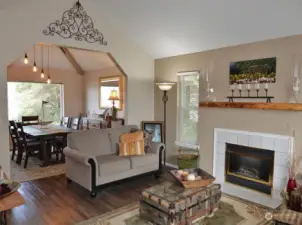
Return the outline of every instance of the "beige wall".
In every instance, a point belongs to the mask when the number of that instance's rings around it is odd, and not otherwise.
[[[59,83],[64,85],[64,110],[65,116],[79,116],[80,113],[84,112],[84,87],[83,83],[84,81],[84,77],[72,71],[59,69],[50,69],[52,83]],[[40,74],[38,72],[36,73],[33,72],[31,67],[14,65],[8,67],[7,74],[7,81],[28,82],[41,82]],[[47,80],[45,78],[44,82]]]
[[[257,59],[267,57],[277,57],[277,68],[276,83],[269,86],[269,94],[275,96],[274,102],[283,102],[288,101],[291,93],[292,76],[295,58],[301,58],[302,54],[302,36],[295,36],[285,38],[272,40],[249,44],[203,52],[155,60],[155,80],[162,80],[177,81],[176,73],[181,71],[200,70],[203,77],[206,66],[210,71],[209,78],[211,85],[215,90],[215,95],[218,101],[225,101],[228,94],[229,62],[253,59]],[[292,135],[294,129],[298,138],[302,133],[302,112],[274,111],[253,110],[241,109],[220,109],[216,108],[210,109],[200,109],[199,120],[199,140],[201,157],[200,166],[212,172],[213,136],[213,128],[224,128],[283,134]],[[167,117],[167,148],[168,162],[175,163],[175,156],[177,153],[173,144],[176,139],[177,103],[177,88],[176,86],[168,93],[169,97]],[[163,118],[163,111],[160,91],[155,88],[155,119],[159,120]],[[297,150],[302,150],[302,142],[295,138]],[[200,96],[203,96],[204,92],[201,85]]]
[[[99,80],[100,77],[113,76],[122,75],[118,68],[116,67],[112,67],[110,68],[105,68],[101,70],[89,72],[85,73],[84,78],[84,83],[85,103],[85,110],[86,114],[88,111],[91,113],[95,112],[97,114],[102,114],[104,110],[99,108],[99,100],[98,96]],[[124,118],[124,113],[125,107],[124,110],[118,111],[118,118]],[[126,93],[124,93],[124,99],[126,99]]]

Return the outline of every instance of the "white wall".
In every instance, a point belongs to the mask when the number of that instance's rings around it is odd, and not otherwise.
[[[69,70],[55,69],[50,69],[51,79],[52,83],[59,83],[64,85],[64,108],[65,116],[79,116],[79,114],[84,112],[84,86],[83,84],[84,80],[84,76],[80,75],[77,73]],[[13,65],[8,67],[7,72],[7,81],[28,82],[42,82],[39,72],[35,73],[32,71],[32,67],[15,65]],[[47,78],[45,78],[44,81],[45,83]]]
[[[105,38],[108,42],[108,46],[102,46],[97,43],[93,44],[72,39],[65,39],[57,35],[53,36],[44,36],[43,31],[49,23],[57,20],[61,18],[64,11],[71,8],[75,1],[73,0],[54,0],[50,1],[46,0],[27,0],[25,1],[11,1],[0,9],[0,25],[1,29],[0,56],[0,133],[1,140],[0,145],[0,164],[6,172],[10,175],[8,137],[7,94],[7,66],[15,59],[38,42],[69,46],[106,52],[110,52],[128,76],[128,92],[127,113],[126,118],[129,124],[135,124],[139,125],[141,120],[153,120],[154,116],[154,60],[124,35],[114,28],[101,14],[98,9],[102,6],[101,2],[88,0],[83,2],[83,6],[88,14],[94,20],[94,25],[99,31],[103,33]]]
[[[112,67],[108,68],[105,68],[101,70],[94,71],[85,73],[84,78],[84,84],[85,104],[85,112],[89,112],[91,113],[95,112],[97,114],[102,114],[104,110],[99,108],[99,100],[98,96],[99,80],[100,77],[113,76],[122,75],[118,68],[116,67]],[[123,110],[119,110],[118,113],[118,118],[124,118],[125,114],[125,107]],[[126,99],[126,94],[124,89],[124,99]]]

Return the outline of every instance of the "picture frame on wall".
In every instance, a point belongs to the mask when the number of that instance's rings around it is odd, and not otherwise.
[[[152,141],[155,142],[164,143],[164,122],[162,121],[142,121],[141,125],[141,129],[144,131],[149,132],[147,133],[153,134],[153,138]]]

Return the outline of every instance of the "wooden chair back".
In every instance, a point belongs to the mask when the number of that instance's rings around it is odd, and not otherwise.
[[[70,126],[70,117],[63,117],[61,120],[61,121],[60,125],[67,128],[68,127]]]
[[[18,136],[17,140],[18,144],[21,147],[25,147],[23,148],[27,149],[27,143],[26,134],[24,132],[23,128],[23,124],[20,122],[16,122],[16,124]]]
[[[38,125],[39,123],[39,116],[22,116],[22,124],[23,126],[34,125]]]
[[[72,117],[70,120],[69,128],[77,130],[79,130],[80,122],[80,118],[78,117]]]
[[[79,130],[88,130],[89,128],[88,122],[88,118],[86,117],[81,117],[80,119],[79,126]]]
[[[16,122],[12,120],[10,120],[9,123],[9,132],[12,142],[14,146],[17,146],[17,142],[18,134],[17,129]]]

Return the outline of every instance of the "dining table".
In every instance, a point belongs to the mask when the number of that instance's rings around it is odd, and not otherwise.
[[[52,124],[45,126],[38,125],[24,126],[23,127],[24,132],[30,139],[34,139],[39,140],[41,144],[42,162],[41,167],[45,167],[49,165],[57,164],[63,162],[52,162],[49,157],[47,148],[46,143],[49,140],[51,140],[57,136],[63,137],[68,135],[68,134],[76,131],[76,130],[58,125]],[[19,155],[18,153],[18,157],[17,161],[22,160],[22,153],[20,153]]]

